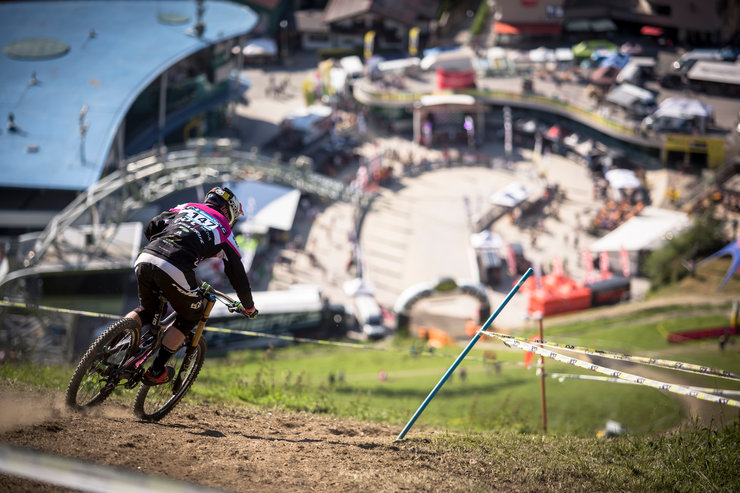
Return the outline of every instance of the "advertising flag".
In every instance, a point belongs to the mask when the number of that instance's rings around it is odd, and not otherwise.
[[[410,55],[415,56],[418,54],[418,46],[420,30],[418,27],[412,27],[409,32],[409,48],[408,50]]]
[[[513,248],[511,244],[506,245],[506,258],[509,275],[514,276],[516,273],[516,264],[515,253]]]
[[[622,271],[623,276],[629,278],[631,274],[629,256],[626,249],[623,245],[620,250],[620,260]]]
[[[513,139],[512,115],[510,106],[504,106],[503,110],[504,126],[504,146],[505,154],[508,156],[512,154],[513,148],[512,137]]]
[[[366,33],[364,39],[364,55],[365,59],[369,58],[373,55],[374,47],[375,31],[371,30]]]
[[[583,248],[582,253],[582,258],[583,266],[586,272],[585,278],[585,282],[588,283],[593,279],[593,269],[594,271],[593,258],[591,252],[588,248]]]
[[[563,263],[562,259],[558,256],[556,255],[553,259],[553,275],[557,277],[562,277],[564,274]]]
[[[603,277],[609,274],[610,270],[609,257],[607,252],[603,251],[600,254],[599,262],[600,270]]]
[[[539,262],[535,262],[533,268],[534,272],[536,289],[539,291],[543,290],[542,289],[542,270],[541,266]]]

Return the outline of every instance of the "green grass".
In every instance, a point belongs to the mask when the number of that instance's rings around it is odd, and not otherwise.
[[[258,359],[251,353],[235,355],[226,360],[209,360],[192,394],[209,401],[241,401],[266,406],[282,406],[298,410],[329,413],[369,420],[401,424],[408,420],[454,360],[455,354],[444,357],[415,357],[398,352],[359,352],[345,349],[332,351],[286,348],[265,353]],[[515,429],[521,432],[537,432],[541,427],[540,382],[533,369],[527,370],[516,364],[522,360],[521,352],[499,351],[499,359],[504,361],[500,375],[480,361],[465,360],[420,417],[419,424],[457,430],[485,431]],[[620,420],[637,432],[653,431],[677,424],[681,417],[677,401],[649,389],[618,385],[616,390],[601,382],[566,382],[561,384],[551,379],[546,382],[550,390],[547,396],[550,432],[592,436],[609,419]],[[547,362],[548,371],[569,372],[567,365]],[[609,399],[603,398],[589,399],[586,404],[578,395],[609,395]],[[469,357],[480,358],[482,352],[473,350]],[[387,380],[379,381],[380,371],[387,373]],[[340,371],[344,374],[343,381],[336,379]],[[464,380],[459,376],[462,369],[467,373]]]
[[[264,351],[235,352],[224,358],[209,357],[187,400],[278,407],[389,423],[401,426],[406,423],[460,352],[462,347],[445,348],[434,353],[410,354],[411,344],[421,347],[421,341],[399,340],[385,342],[384,350],[356,349],[305,344]],[[522,368],[523,353],[486,338],[479,342],[425,410],[415,426],[478,432],[513,430],[518,433],[538,433],[542,427],[540,380],[532,369]],[[670,332],[728,324],[731,306],[730,302],[717,306],[688,306],[680,304],[643,309],[616,315],[593,310],[591,320],[565,323],[545,320],[545,340],[643,356],[657,357],[704,365],[740,373],[737,345],[730,345],[724,353],[719,351],[716,341],[696,341],[679,344],[668,344],[666,337]],[[680,402],[675,396],[646,387],[602,382],[546,379],[548,431],[556,435],[591,436],[604,427],[607,420],[616,420],[638,434],[663,431],[674,427],[684,419]],[[1,364],[0,382],[32,384],[63,391],[72,372],[70,367]],[[697,386],[740,389],[738,382],[674,372],[661,372],[661,378],[671,382],[678,378]],[[545,364],[548,373],[593,373],[547,359]],[[502,365],[500,373],[483,363],[483,351],[495,351]],[[131,400],[133,393],[120,391],[116,397]],[[638,374],[644,367],[636,365],[625,370]],[[378,379],[382,371],[388,376],[384,382]],[[726,415],[737,416],[734,407]],[[464,380],[460,377],[461,369],[468,375]]]
[[[735,424],[718,431],[714,431],[690,425],[675,433],[656,435],[631,435],[604,440],[588,439],[566,436],[524,436],[507,433],[492,435],[433,435],[424,445],[432,448],[439,454],[458,455],[475,464],[485,464],[497,471],[498,489],[507,490],[507,478],[515,477],[512,482],[531,486],[525,491],[609,491],[732,492],[740,490],[740,456],[737,452],[737,445],[740,441],[740,426]],[[490,484],[481,487],[480,491],[490,491]]]
[[[208,359],[187,399],[232,404],[248,404],[330,414],[402,425],[409,419],[460,352],[462,347],[445,348],[432,354],[414,355],[409,351],[412,340],[388,341],[384,351],[326,347],[306,344],[263,351],[237,351],[226,357]],[[479,343],[427,407],[415,426],[474,432],[513,430],[520,433],[538,433],[542,427],[540,380],[532,369],[522,368],[523,353],[486,340]],[[684,418],[681,405],[675,396],[646,387],[601,382],[546,379],[548,432],[559,435],[592,436],[610,420],[616,420],[638,434],[667,430],[677,425]],[[689,362],[740,372],[736,345],[721,353],[714,342],[700,341],[677,345],[667,343],[661,332],[722,324],[726,319],[712,313],[701,315],[692,307],[692,316],[682,316],[679,307],[672,307],[667,311],[650,309],[613,319],[546,328],[546,339],[558,342]],[[0,364],[0,379],[7,382],[22,382],[63,390],[72,371],[70,367],[16,365]],[[680,374],[694,385],[738,389],[738,383],[699,376]],[[545,364],[548,373],[593,373],[547,359]],[[483,352],[493,350],[502,364],[500,374],[483,362]],[[132,393],[120,391],[116,394],[122,399],[132,399]],[[384,382],[378,378],[381,371],[388,375]],[[639,374],[641,365],[627,371]],[[675,373],[667,373],[665,379],[677,378]],[[467,373],[464,381],[460,376],[462,369]],[[644,323],[657,317],[663,321]]]

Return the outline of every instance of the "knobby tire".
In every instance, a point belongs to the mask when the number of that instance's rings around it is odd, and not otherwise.
[[[206,339],[201,336],[187,368],[182,369],[186,354],[186,347],[181,348],[171,359],[168,364],[175,367],[175,377],[168,383],[156,386],[148,386],[142,383],[135,398],[133,409],[135,415],[142,419],[153,421],[158,421],[168,414],[179,402],[187,392],[196,379],[204,362],[206,353]],[[180,374],[182,379],[178,381]],[[175,390],[175,385],[179,386]]]
[[[98,405],[108,397],[119,383],[121,379],[117,372],[119,366],[135,353],[139,342],[140,328],[136,320],[128,318],[122,318],[109,326],[91,345],[81,359],[74,372],[66,390],[65,399],[67,406],[78,411]]]

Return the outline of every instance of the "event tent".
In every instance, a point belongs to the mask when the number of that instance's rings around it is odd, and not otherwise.
[[[300,198],[300,191],[278,185],[253,181],[242,181],[229,185],[241,202],[245,217],[240,220],[235,227],[236,232],[245,234],[259,232],[264,233],[270,228],[282,231],[291,231]]]
[[[702,134],[705,131],[707,123],[712,120],[714,111],[712,107],[695,99],[675,97],[669,97],[661,102],[655,112],[646,118],[643,122],[653,126],[661,120],[670,120],[678,122],[693,122]]]
[[[646,110],[655,104],[655,94],[648,90],[629,83],[623,83],[612,88],[606,96],[606,101],[631,111],[639,111],[640,107]]]
[[[277,56],[277,45],[274,39],[268,38],[259,38],[248,41],[245,45],[242,52],[245,57],[262,57]]]
[[[533,192],[519,182],[514,182],[492,194],[489,201],[494,204],[506,207],[515,207],[525,201]]]
[[[637,189],[641,187],[640,181],[633,170],[617,168],[609,170],[605,173],[605,177],[610,186],[616,189]]]
[[[614,260],[619,261],[619,253],[623,247],[628,253],[630,265],[630,271],[634,273],[640,272],[640,252],[648,252],[659,248],[669,239],[690,225],[691,221],[688,215],[682,212],[652,207],[645,207],[640,214],[630,219],[614,230],[592,244],[589,248],[592,253],[608,252],[610,256],[610,261]]]
[[[689,118],[696,117],[708,118],[712,115],[713,111],[712,107],[696,99],[675,97],[671,97],[662,101],[656,111],[655,116],[668,116],[685,117]]]
[[[358,56],[354,55],[350,56],[344,57],[339,60],[340,67],[346,72],[349,77],[353,78],[361,76],[363,74],[364,68],[362,61]]]
[[[631,56],[628,54],[617,52],[609,55],[602,59],[599,65],[601,67],[614,67],[620,70],[626,66],[630,60]]]
[[[503,241],[500,235],[492,233],[488,230],[483,231],[470,235],[471,246],[477,250],[501,250],[503,247]]]
[[[591,304],[591,293],[589,289],[576,281],[562,274],[551,273],[540,277],[538,286],[537,279],[529,278],[523,287],[523,291],[528,293],[528,299],[527,310],[529,314],[539,313],[542,317],[562,313],[587,309]]]

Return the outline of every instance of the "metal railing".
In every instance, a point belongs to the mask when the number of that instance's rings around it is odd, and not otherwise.
[[[30,268],[37,264],[52,246],[63,252],[65,248],[62,232],[67,228],[76,224],[91,224],[93,233],[88,238],[89,249],[94,249],[109,236],[110,229],[125,220],[131,213],[174,192],[217,181],[223,182],[250,179],[284,185],[331,200],[345,201],[364,207],[371,201],[371,194],[326,176],[310,171],[310,160],[298,158],[289,163],[258,154],[255,150],[247,152],[232,149],[227,138],[216,141],[202,141],[200,145],[190,145],[147,152],[124,162],[119,169],[102,178],[80,195],[58,214],[52,220],[24,254],[21,268]]]

